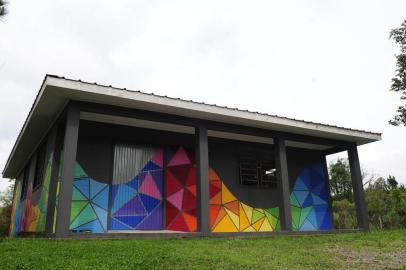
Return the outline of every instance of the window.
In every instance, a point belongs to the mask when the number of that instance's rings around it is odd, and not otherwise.
[[[270,188],[277,188],[277,183],[274,153],[271,151],[266,151],[258,149],[248,148],[240,148],[240,184],[254,186]]]
[[[40,186],[42,183],[44,175],[45,157],[46,153],[45,144],[43,144],[43,145],[39,147],[39,149],[37,153],[36,165],[35,172],[35,176],[33,184],[33,189],[34,189]]]
[[[22,184],[21,195],[21,199],[24,199],[26,196],[28,184],[29,178],[30,167],[30,163],[29,161],[25,168],[23,174]]]

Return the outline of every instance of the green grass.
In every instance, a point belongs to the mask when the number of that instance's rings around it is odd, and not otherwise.
[[[5,238],[0,240],[0,269],[154,269],[306,269],[347,269],[351,268],[364,269],[406,269],[406,230],[364,233],[338,234],[315,236],[282,236],[262,238],[215,238],[171,239],[140,239],[118,240],[63,240],[25,239],[9,240]]]

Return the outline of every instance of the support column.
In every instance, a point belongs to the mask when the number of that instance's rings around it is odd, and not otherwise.
[[[80,114],[80,110],[76,106],[68,105],[66,116],[65,134],[64,138],[62,164],[61,183],[56,222],[56,232],[55,230],[56,237],[60,237],[69,233],[70,219],[71,209],[72,189],[74,177],[74,168],[76,159]]]
[[[197,180],[197,202],[198,214],[197,218],[198,226],[198,230],[204,235],[208,235],[210,232],[210,214],[209,199],[210,201],[209,192],[209,179],[208,174],[209,168],[208,147],[208,143],[207,128],[203,126],[195,127],[196,145],[196,158]]]
[[[281,229],[287,231],[292,231],[292,222],[290,200],[290,190],[289,183],[287,162],[286,151],[285,140],[280,138],[274,138],[275,151],[276,157],[276,168],[278,183],[278,187],[280,187],[280,191],[281,199],[282,203],[280,211],[280,215]]]
[[[365,230],[369,230],[368,214],[366,205],[361,172],[359,158],[356,144],[348,149],[348,153],[349,163],[351,174],[352,184],[354,196],[354,200],[356,209],[358,225],[359,228]]]

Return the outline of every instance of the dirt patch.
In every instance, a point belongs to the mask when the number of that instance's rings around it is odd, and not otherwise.
[[[406,269],[406,250],[392,251],[391,252],[378,250],[366,250],[358,251],[346,248],[340,247],[335,248],[331,249],[332,254],[337,254],[337,260],[341,261],[343,268],[352,269]]]

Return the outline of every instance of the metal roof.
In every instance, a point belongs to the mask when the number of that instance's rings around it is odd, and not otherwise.
[[[359,145],[379,140],[381,139],[381,133],[367,131],[308,121],[235,108],[165,96],[120,88],[94,83],[85,82],[54,75],[46,74],[44,80],[11,152],[3,172],[3,177],[16,177],[16,168],[25,165],[18,162],[11,170],[9,165],[15,163],[14,160],[25,158],[35,150],[35,146],[39,143],[45,134],[69,100],[76,100],[134,108],[157,111],[191,117],[255,127],[285,131],[292,133],[303,134],[325,138],[330,138],[357,143]]]

